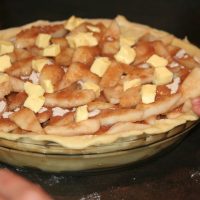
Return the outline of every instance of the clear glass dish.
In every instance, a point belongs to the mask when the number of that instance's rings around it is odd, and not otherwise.
[[[37,142],[26,139],[15,141],[8,140],[4,139],[0,139],[0,161],[16,166],[36,168],[45,171],[57,172],[66,171],[70,172],[77,171],[81,171],[100,170],[107,169],[115,167],[119,167],[125,165],[142,161],[155,155],[164,150],[168,147],[179,142],[188,132],[191,128],[195,126],[198,122],[187,122],[167,132],[159,134],[146,136],[142,135],[138,137],[131,138],[127,138],[124,140],[119,140],[109,145],[93,146],[84,149],[78,150],[68,149],[51,142]]]

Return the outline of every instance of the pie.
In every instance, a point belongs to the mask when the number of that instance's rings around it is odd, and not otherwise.
[[[66,21],[58,22],[39,21],[20,27],[0,31],[0,138],[8,139],[13,141],[25,138],[35,141],[46,141],[58,144],[64,147],[74,149],[82,149],[92,146],[111,144],[123,138],[161,134],[189,121],[196,121],[199,117],[192,111],[191,100],[200,96],[200,50],[186,39],[182,40],[171,34],[139,24],[130,22],[122,16],[118,16],[114,19],[84,19],[73,16]]]

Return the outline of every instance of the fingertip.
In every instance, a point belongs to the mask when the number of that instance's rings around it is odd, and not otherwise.
[[[193,113],[194,111],[199,117],[200,115],[200,106],[193,106],[192,111],[193,109]]]
[[[200,105],[200,97],[198,98],[192,99],[192,104],[195,105]]]

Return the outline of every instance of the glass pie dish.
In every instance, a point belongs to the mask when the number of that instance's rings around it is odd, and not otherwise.
[[[186,133],[196,122],[200,118],[192,111],[193,99],[200,97],[200,67],[200,49],[186,40],[181,40],[169,33],[129,21],[124,16],[118,16],[114,19],[83,19],[73,16],[65,21],[58,22],[38,21],[23,26],[0,31],[0,73],[0,96],[0,160],[13,165],[31,167],[47,171],[81,171],[105,169],[128,164],[143,160],[156,154],[183,138]]]
[[[55,172],[67,171],[70,172],[82,171],[101,170],[123,166],[129,164],[133,164],[151,157],[173,145],[178,144],[190,130],[192,128],[199,122],[188,122],[178,126],[167,132],[155,135],[144,136],[144,135],[118,140],[110,145],[93,146],[80,150],[71,149],[65,148],[55,143],[41,141],[43,142],[30,141],[32,140],[24,138],[16,141],[9,140],[1,138],[0,141],[0,161],[16,166],[36,168],[44,171]]]

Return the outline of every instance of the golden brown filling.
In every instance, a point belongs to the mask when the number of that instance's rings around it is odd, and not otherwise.
[[[0,41],[0,131],[15,133],[22,133],[33,132],[39,134],[48,134],[70,136],[88,134],[102,134],[111,129],[119,128],[120,123],[130,122],[145,125],[151,124],[161,118],[172,118],[183,112],[188,111],[192,107],[184,105],[187,99],[196,95],[187,96],[185,92],[189,88],[188,83],[191,79],[198,78],[200,63],[183,49],[173,46],[171,42],[167,43],[148,34],[143,35],[136,39],[123,35],[119,25],[114,19],[109,26],[102,23],[93,23],[78,18],[72,17],[64,23],[54,25],[36,26],[23,30],[8,41]]]

